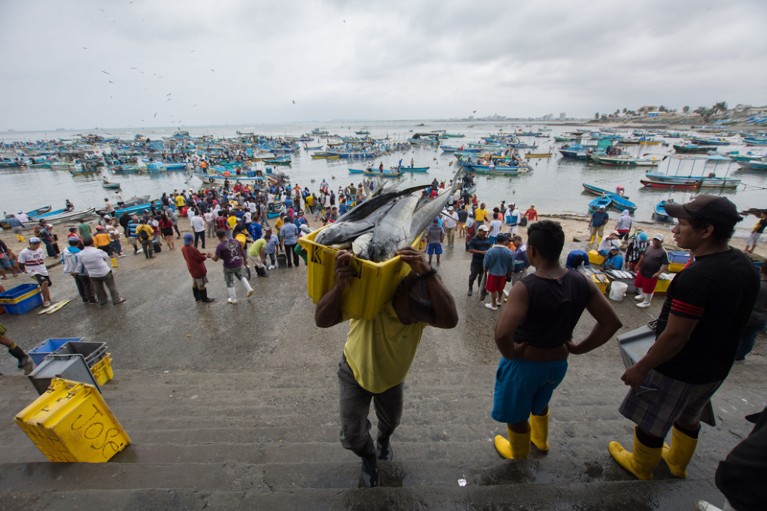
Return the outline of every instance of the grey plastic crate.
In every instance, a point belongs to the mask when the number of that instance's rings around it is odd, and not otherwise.
[[[28,376],[33,385],[39,394],[43,394],[48,388],[53,378],[57,377],[68,380],[93,385],[100,391],[100,389],[85,361],[84,355],[76,354],[54,354],[46,357]]]
[[[67,342],[51,354],[53,355],[70,354],[78,354],[83,356],[88,367],[92,367],[102,359],[103,359],[107,351],[107,345],[103,342],[93,342],[81,341],[79,342]]]

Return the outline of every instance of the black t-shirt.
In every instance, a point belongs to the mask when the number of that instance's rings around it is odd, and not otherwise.
[[[657,323],[656,337],[664,331],[670,314],[685,318],[698,319],[698,323],[681,351],[671,359],[656,368],[662,374],[688,383],[699,384],[709,383],[724,379],[729,373],[742,332],[752,310],[759,288],[759,278],[752,263],[740,252],[731,248],[726,251],[697,258],[692,264],[677,275],[671,283]]]
[[[458,221],[464,223],[466,222],[468,217],[468,213],[469,212],[464,209],[462,209],[457,212],[458,214]]]
[[[490,249],[493,245],[488,238],[482,239],[475,235],[468,244],[467,250],[472,249],[482,251],[486,251]],[[484,254],[472,253],[472,258],[471,265],[483,265]]]
[[[660,270],[663,265],[668,265],[669,263],[668,255],[663,247],[656,248],[652,245],[648,246],[643,255],[642,265],[640,269],[640,274],[646,278],[651,278],[653,274]]]
[[[529,307],[525,317],[514,334],[514,341],[519,343],[526,342],[535,347],[546,349],[555,348],[571,340],[573,330],[578,322],[591,297],[590,287],[586,276],[574,270],[569,270],[559,279],[546,279],[533,274],[526,276],[520,281],[527,290]]]

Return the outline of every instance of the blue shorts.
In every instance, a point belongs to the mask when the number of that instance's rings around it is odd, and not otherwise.
[[[13,266],[11,262],[7,256],[3,257],[0,257],[0,267],[7,269],[11,269]]]
[[[430,255],[436,254],[439,255],[443,253],[442,247],[441,243],[430,243],[427,247],[427,254]]]
[[[494,395],[494,401],[491,416],[496,421],[509,424],[524,422],[528,420],[531,413],[539,416],[548,405],[554,390],[564,378],[568,366],[567,359],[544,362],[535,362],[523,360],[502,358],[497,368]]]

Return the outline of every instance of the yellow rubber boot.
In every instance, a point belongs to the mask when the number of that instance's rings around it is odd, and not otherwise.
[[[645,445],[639,440],[635,431],[634,438],[634,453],[627,451],[617,442],[613,441],[608,445],[608,449],[612,457],[625,469],[632,473],[640,480],[652,480],[653,476],[652,472],[659,462],[661,457],[661,448],[652,448]]]
[[[23,235],[17,234],[16,236],[18,241],[22,243],[24,243],[26,240]]]
[[[548,433],[549,411],[544,415],[539,416],[531,414],[530,416],[531,432],[531,442],[541,452],[549,452],[548,437]]]
[[[507,425],[508,440],[501,435],[497,435],[494,440],[495,447],[499,455],[507,459],[525,459],[528,457],[530,448],[530,439],[531,435],[530,431],[523,433],[517,433],[513,431]]]
[[[116,258],[114,257],[111,258],[112,264],[112,268],[118,268],[118,264]]]
[[[590,238],[589,246],[593,244],[595,239],[595,235],[592,234]]]
[[[693,438],[673,426],[672,433],[671,446],[664,444],[662,451],[662,458],[666,463],[670,471],[675,477],[682,478],[687,478],[687,473],[686,469],[695,451],[697,444],[697,438]]]

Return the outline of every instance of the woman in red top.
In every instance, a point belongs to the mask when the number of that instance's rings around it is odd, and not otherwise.
[[[172,221],[168,219],[164,212],[160,217],[159,224],[159,228],[161,233],[165,240],[167,245],[170,250],[174,250],[175,249],[173,225]]]

